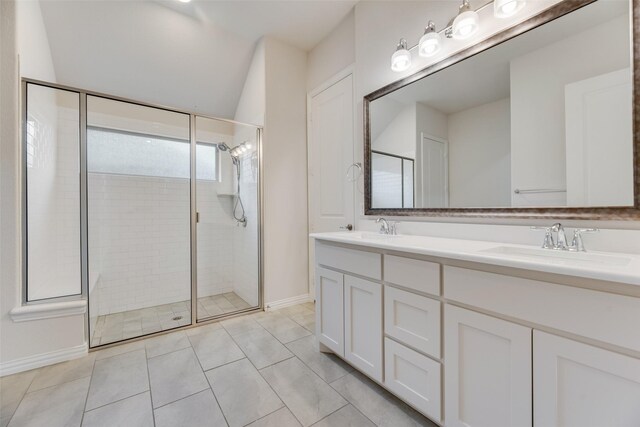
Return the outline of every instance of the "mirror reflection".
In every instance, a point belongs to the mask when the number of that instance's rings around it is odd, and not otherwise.
[[[601,207],[633,205],[632,85],[629,0],[600,0],[370,102],[371,166],[371,208],[379,208]]]

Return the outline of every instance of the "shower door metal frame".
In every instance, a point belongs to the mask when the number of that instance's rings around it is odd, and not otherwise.
[[[158,104],[149,103],[65,85],[27,78],[21,78],[22,157],[20,161],[22,169],[21,214],[23,223],[21,236],[22,242],[22,304],[27,305],[65,301],[86,300],[85,323],[85,339],[90,351],[107,348],[126,342],[131,342],[182,330],[248,313],[262,311],[264,307],[264,297],[263,230],[263,167],[262,144],[263,127],[254,124],[208,116],[191,111],[186,111]],[[87,148],[87,96],[93,96],[140,106],[162,110],[189,116],[190,170],[190,262],[191,324],[92,347],[90,340],[90,325],[88,277],[88,221]],[[196,137],[195,133],[196,117],[226,122],[256,128],[256,151],[258,159],[257,208],[258,264],[258,306],[199,320],[197,318],[197,211],[196,188]],[[30,302],[26,300],[28,287],[26,273],[28,259],[26,219],[27,208],[26,185],[27,101],[26,96],[28,83],[54,89],[70,91],[79,94],[80,176],[80,196],[81,282],[81,293],[73,296],[63,296]]]

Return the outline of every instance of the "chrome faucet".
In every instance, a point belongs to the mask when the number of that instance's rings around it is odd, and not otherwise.
[[[555,245],[553,249],[560,250],[568,250],[566,235],[564,228],[561,223],[556,223],[551,226],[551,231],[556,233],[556,241]]]
[[[576,229],[575,228],[571,245],[568,245],[565,230],[561,223],[556,223],[549,227],[530,227],[533,229],[540,229],[546,231],[542,248],[547,249],[581,252],[586,251],[582,237],[582,233],[595,232],[600,231],[594,228],[586,229]],[[554,233],[556,233],[556,238],[554,239]]]
[[[385,219],[386,218],[380,217],[376,220],[376,223],[381,223],[381,226],[379,232],[380,234],[391,235],[396,235],[397,233],[397,228],[396,230],[397,223],[395,222],[390,222]]]

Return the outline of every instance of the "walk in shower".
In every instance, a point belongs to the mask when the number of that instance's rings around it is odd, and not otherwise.
[[[48,242],[48,246],[34,245],[25,255],[34,272],[25,278],[25,295],[43,295],[41,302],[80,293],[88,298],[88,331],[90,346],[95,347],[261,308],[260,237],[260,129],[251,125],[211,118],[40,82],[24,81],[25,119],[25,192],[29,194],[25,230],[29,242]],[[62,254],[73,273],[54,259],[55,269],[43,261],[43,252]],[[61,181],[65,186],[47,184],[46,176],[55,176],[56,167],[66,166]],[[72,237],[65,240],[50,238],[52,234]],[[56,218],[66,214],[62,222],[52,220]]]

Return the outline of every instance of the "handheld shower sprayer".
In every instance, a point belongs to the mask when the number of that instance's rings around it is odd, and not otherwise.
[[[218,150],[224,152],[228,152],[231,158],[232,162],[236,169],[236,185],[237,183],[235,201],[233,209],[233,216],[237,223],[245,228],[247,225],[247,219],[245,213],[245,209],[241,197],[241,190],[240,186],[241,174],[241,165],[239,159],[239,155],[251,148],[251,144],[246,141],[241,144],[233,148],[231,148],[224,142],[218,144]]]

